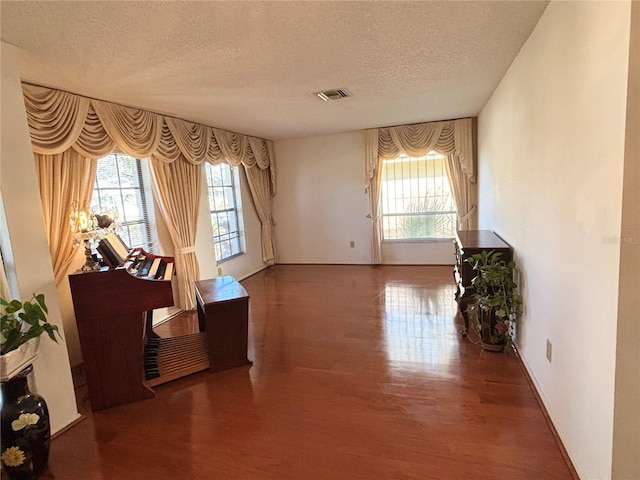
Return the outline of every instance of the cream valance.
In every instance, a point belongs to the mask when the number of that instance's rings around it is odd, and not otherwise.
[[[379,159],[385,160],[395,158],[404,153],[409,156],[416,157],[424,155],[433,150],[443,155],[457,155],[462,171],[472,182],[476,181],[473,152],[473,124],[471,118],[455,120],[405,125],[375,129],[370,131],[377,137],[377,142],[368,142],[366,164],[366,185],[368,186],[375,173]]]
[[[196,307],[192,284],[199,279],[199,268],[195,252],[191,250],[196,236],[202,176],[201,164],[206,161],[213,163],[226,162],[235,166],[242,164],[246,172],[256,210],[262,224],[261,236],[263,262],[269,266],[275,262],[273,237],[272,198],[276,192],[273,146],[271,141],[213,128],[143,110],[87,98],[70,93],[23,83],[23,94],[35,159],[39,174],[43,211],[48,222],[49,244],[57,282],[62,281],[73,258],[68,222],[69,207],[72,203],[85,204],[90,201],[98,159],[112,152],[115,147],[136,158],[149,158],[154,194],[173,243],[178,280],[178,306],[185,310]]]
[[[136,158],[153,157],[157,160],[166,163],[175,162],[181,155],[188,163],[197,164],[207,161],[214,163],[227,162],[232,165],[243,165],[248,168],[256,166],[263,170],[269,170],[270,184],[272,196],[276,193],[275,170],[272,141],[213,128],[143,110],[83,97],[75,94],[34,85],[23,84],[24,99],[34,153],[57,154],[72,148],[85,157],[97,159],[111,152],[116,145],[124,152]]]

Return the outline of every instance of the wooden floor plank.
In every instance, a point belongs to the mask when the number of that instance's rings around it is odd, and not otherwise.
[[[457,333],[462,323],[453,300],[454,290],[450,267],[288,266],[279,264],[241,282],[250,296],[249,353],[253,365],[216,373],[202,372],[156,387],[156,398],[92,413],[81,389],[77,390],[86,420],[53,440],[48,477],[59,479],[222,479],[263,480],[349,479],[472,479],[562,480],[573,478],[514,352],[499,354],[484,352]],[[192,312],[155,328],[161,336],[181,335],[197,329],[197,319]]]

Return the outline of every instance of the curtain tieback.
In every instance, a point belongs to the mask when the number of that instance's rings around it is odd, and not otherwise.
[[[175,252],[175,254],[183,255],[186,254],[190,253],[194,253],[196,249],[194,244],[193,246],[189,246],[177,249]]]
[[[472,213],[473,215],[477,209],[477,208],[474,204],[469,211],[462,217],[460,218],[460,222],[463,222],[467,220],[471,217]]]

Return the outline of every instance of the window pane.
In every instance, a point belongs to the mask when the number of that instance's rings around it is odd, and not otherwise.
[[[222,255],[221,256],[222,258],[226,258],[232,255],[229,241],[227,240],[221,240],[220,243],[219,241]]]
[[[237,215],[234,214],[234,212],[231,212],[227,214],[227,219],[228,231],[232,233],[237,233],[239,229],[238,227],[237,220]]]
[[[144,244],[146,239],[144,235],[140,224],[135,224],[127,226],[129,232],[130,242],[131,247],[139,246]]]
[[[96,183],[99,188],[119,187],[119,183],[117,171],[117,166],[116,155],[108,155],[108,156],[101,158],[98,162],[96,177]]]
[[[92,202],[92,207],[94,211],[105,210],[115,210],[118,214],[118,221],[122,220],[121,214],[124,210],[119,191],[115,191],[111,189],[109,190],[104,190],[94,191]]]
[[[236,254],[240,252],[241,251],[240,244],[240,240],[237,236],[232,239],[231,240],[231,249],[233,254]]]
[[[229,208],[226,202],[225,203],[224,187],[217,187],[214,191],[214,206],[216,211],[220,210],[224,210],[228,208]]]
[[[403,156],[383,162],[381,207],[382,213],[382,233],[384,239],[421,239],[454,238],[457,225],[457,218],[444,163],[446,157],[433,153],[418,158]]]
[[[124,207],[122,220],[126,222],[138,221],[143,220],[144,216],[142,200],[140,190],[130,189],[122,189],[121,191]]]
[[[213,233],[214,245],[217,260],[219,261],[241,252],[240,245],[240,229],[236,204],[236,195],[233,169],[227,164],[223,163],[213,166],[206,163],[205,168],[208,191],[208,195]]]
[[[211,185],[215,187],[220,186],[223,184],[222,179],[221,164],[213,166],[210,166],[211,173],[210,178],[211,176]]]
[[[139,187],[138,176],[137,160],[131,157],[123,155],[118,155],[118,170],[121,187]]]
[[[225,208],[228,208],[233,206],[235,201],[234,196],[235,198],[234,190],[232,186],[225,186],[222,190],[224,197],[224,202]]]
[[[228,215],[226,212],[222,212],[217,214],[217,223],[219,234],[224,234],[229,232],[229,226]]]
[[[230,168],[225,168],[227,169],[223,169],[223,180],[225,185],[232,185],[234,184],[233,179],[232,169]]]
[[[142,180],[141,161],[127,155],[117,154],[112,154],[101,158],[98,162],[96,183],[93,194],[91,205],[95,212],[110,210],[116,212],[119,226],[118,233],[129,247],[141,247],[149,248],[152,240],[151,236],[150,223]]]

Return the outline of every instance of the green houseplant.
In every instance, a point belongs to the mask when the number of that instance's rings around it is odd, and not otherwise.
[[[23,302],[17,299],[9,300],[0,297],[0,354],[3,355],[11,351],[15,350],[30,339],[35,338],[46,332],[51,339],[57,343],[55,334],[58,330],[58,326],[50,324],[47,320],[46,315],[48,312],[45,302],[45,298],[43,294],[36,295],[34,292],[32,298]]]
[[[39,336],[45,333],[57,344],[56,334],[58,330],[58,326],[50,324],[47,320],[47,309],[44,294],[34,294],[30,300],[22,301],[17,299],[9,300],[0,297],[0,357],[2,370],[1,375],[3,380],[16,373],[16,369],[27,364],[29,359],[35,357],[39,342]]]
[[[518,286],[514,280],[515,262],[502,260],[502,254],[491,250],[472,255],[466,260],[477,273],[471,283],[473,301],[467,308],[467,314],[471,322],[475,324],[481,336],[483,348],[492,351],[502,351],[507,346],[511,346],[513,342],[510,326],[520,317],[522,300],[518,292]]]

